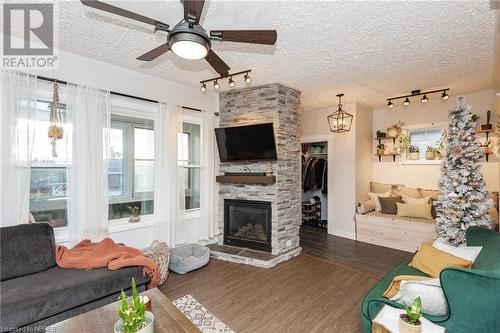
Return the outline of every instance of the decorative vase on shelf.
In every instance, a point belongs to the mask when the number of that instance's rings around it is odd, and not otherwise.
[[[435,151],[426,151],[425,156],[426,160],[434,160],[436,157]]]
[[[146,326],[135,332],[138,333],[154,333],[154,314],[148,311],[144,311],[144,320],[146,324]],[[122,333],[123,329],[124,323],[122,319],[119,319],[114,326],[114,332],[117,333]]]
[[[406,314],[401,314],[399,320],[399,332],[402,333],[421,333],[422,331],[422,326],[420,320],[419,322],[418,320],[416,325],[411,324],[408,320]]]
[[[398,137],[400,132],[400,128],[395,126],[394,126],[387,129],[387,134],[386,132],[387,137],[393,138],[397,138]]]

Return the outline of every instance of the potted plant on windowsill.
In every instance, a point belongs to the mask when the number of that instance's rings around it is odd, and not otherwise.
[[[140,222],[140,208],[136,206],[127,206],[127,208],[132,215],[131,217],[130,215],[128,222],[131,223],[135,223]]]
[[[434,160],[436,157],[436,152],[437,148],[431,146],[427,146],[425,156],[426,160]]]
[[[119,319],[114,326],[114,333],[154,333],[154,314],[145,310],[145,305],[143,300],[138,294],[134,278],[132,278],[132,296],[128,298],[123,290],[121,291],[120,304],[118,309]]]
[[[412,145],[409,148],[409,154],[410,160],[419,160],[420,156],[420,151],[419,147]]]
[[[405,303],[405,313],[400,315],[399,324],[399,329],[400,333],[421,333],[422,329],[421,321],[419,320],[422,314],[422,306],[420,297],[417,297],[409,308]]]
[[[385,151],[386,146],[384,145],[386,144],[381,143],[376,146],[377,151],[377,155],[383,155]]]

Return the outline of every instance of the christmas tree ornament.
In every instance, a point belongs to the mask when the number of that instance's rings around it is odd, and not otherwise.
[[[480,149],[480,143],[475,133],[476,125],[470,109],[463,98],[459,98],[457,109],[450,111],[448,134],[446,140],[445,154],[441,168],[442,175],[439,181],[440,194],[435,205],[437,214],[436,223],[436,231],[437,237],[453,245],[465,244],[465,230],[471,226],[478,226],[493,227],[487,209],[493,204],[492,200],[488,200],[485,181],[481,173],[481,163],[485,158]]]

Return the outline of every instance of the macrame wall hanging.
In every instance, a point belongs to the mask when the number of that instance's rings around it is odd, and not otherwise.
[[[50,120],[50,126],[48,130],[48,136],[51,140],[52,150],[52,156],[57,158],[56,141],[62,139],[64,135],[64,130],[62,126],[61,113],[59,102],[58,86],[57,82],[54,82],[53,87],[53,99],[51,107]]]

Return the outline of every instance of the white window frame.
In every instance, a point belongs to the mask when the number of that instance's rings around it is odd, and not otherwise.
[[[111,115],[129,117],[150,120],[156,123],[158,112],[158,104],[154,103],[141,101],[126,97],[115,95],[111,95],[111,112],[110,110]],[[140,215],[140,222],[132,224],[128,222],[129,218],[128,217],[117,219],[108,220],[108,232],[111,233],[141,228],[151,226],[153,226],[156,219],[156,215],[153,210],[153,214]],[[108,205],[111,203],[108,195]],[[155,183],[157,180],[155,174]]]
[[[405,126],[403,129],[408,131],[417,130],[435,129],[448,130],[448,122],[437,122],[435,123],[421,124],[417,125]],[[442,162],[442,160],[425,160],[427,159],[411,160],[406,158],[405,154],[401,154],[401,160],[403,165],[440,165]]]
[[[182,114],[182,122],[187,123],[196,124],[201,126],[201,112],[183,109]],[[190,220],[199,218],[201,215],[200,208],[185,209],[185,219]],[[200,165],[191,165],[185,166],[188,168],[199,168],[201,171],[201,160]],[[201,136],[200,139],[201,142]],[[200,158],[201,159],[201,155]]]

